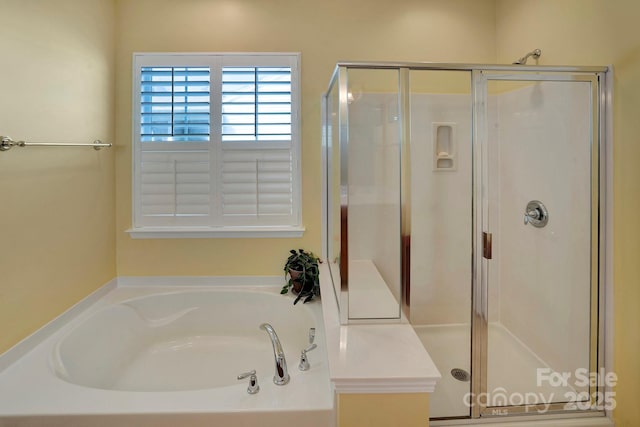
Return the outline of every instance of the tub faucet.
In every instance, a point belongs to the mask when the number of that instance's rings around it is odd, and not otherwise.
[[[268,334],[271,340],[275,359],[275,373],[273,380],[276,385],[284,385],[288,383],[290,378],[287,369],[286,359],[279,339],[275,331],[271,325],[267,323],[260,324],[260,329],[265,330]]]

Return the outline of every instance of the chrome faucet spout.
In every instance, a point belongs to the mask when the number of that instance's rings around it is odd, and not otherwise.
[[[276,385],[284,385],[288,383],[290,378],[288,373],[286,361],[283,349],[280,341],[273,327],[267,323],[260,324],[260,329],[265,330],[269,336],[273,347],[275,363],[275,373],[273,380]]]

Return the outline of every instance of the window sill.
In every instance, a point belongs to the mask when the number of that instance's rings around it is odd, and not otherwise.
[[[170,228],[166,227],[150,227],[132,228],[126,231],[134,239],[159,239],[182,238],[296,238],[301,237],[306,229],[302,226],[265,226],[261,227],[174,227]]]

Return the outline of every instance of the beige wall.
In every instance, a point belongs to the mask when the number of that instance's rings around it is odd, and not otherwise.
[[[8,348],[114,277],[115,273],[115,240],[114,159],[112,150],[95,151],[91,149],[28,147],[0,153],[0,203],[2,214],[0,229],[0,323],[0,353]],[[1,0],[0,51],[3,55],[0,70],[0,134],[30,141],[90,142],[97,138],[113,142],[114,68],[114,4],[109,0],[62,0],[54,2],[30,0]]]
[[[614,301],[615,308],[614,333],[614,369],[620,378],[616,391],[617,408],[614,413],[616,426],[636,426],[640,420],[640,405],[635,401],[640,394],[640,366],[637,360],[640,351],[639,316],[640,292],[640,264],[637,259],[640,254],[640,227],[636,216],[640,209],[640,140],[640,120],[640,32],[636,31],[640,15],[640,3],[633,0],[498,0],[496,9],[498,62],[510,62],[532,49],[539,48],[544,52],[539,64],[613,64],[615,72],[614,113]]]
[[[278,274],[286,249],[301,246],[320,250],[320,99],[336,60],[420,60],[448,62],[510,62],[532,48],[543,49],[541,64],[615,64],[615,135],[615,368],[619,375],[617,425],[630,426],[640,419],[640,406],[633,401],[640,391],[638,315],[640,265],[639,192],[640,128],[640,33],[636,30],[640,7],[636,0],[406,0],[398,2],[383,0],[326,1],[312,5],[300,0],[263,1],[259,0],[115,0],[83,0],[0,0],[3,22],[0,28],[0,51],[4,56],[0,74],[0,132],[20,139],[85,141],[100,138],[116,141],[118,148],[96,152],[91,150],[27,148],[0,154],[0,195],[3,223],[0,244],[0,298],[1,352],[116,275],[116,250],[118,275],[166,275]],[[302,52],[303,142],[303,221],[308,230],[302,239],[250,239],[131,240],[125,232],[131,221],[131,54],[135,51],[298,51]],[[114,126],[113,93],[118,127]],[[114,74],[114,43],[117,66]]]
[[[427,427],[429,423],[429,393],[406,393],[404,394],[337,394],[337,427],[385,427],[392,426],[415,427]]]
[[[405,60],[491,62],[495,59],[494,38],[494,0],[406,0],[398,3],[385,0],[324,1],[317,3],[295,0],[268,2],[261,0],[205,1],[191,0],[119,0],[118,4],[117,99],[117,142],[123,146],[116,158],[118,275],[277,275],[289,248],[303,247],[319,252],[321,247],[320,200],[321,193],[320,136],[320,96],[325,91],[335,63],[340,60]],[[133,240],[125,232],[131,225],[131,60],[133,51],[293,51],[302,53],[302,122],[303,223],[307,230],[302,239],[201,239],[179,240]]]

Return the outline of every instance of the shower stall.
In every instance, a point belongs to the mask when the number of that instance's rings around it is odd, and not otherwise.
[[[323,152],[325,179],[326,252],[342,323],[410,322],[443,376],[429,402],[431,420],[472,419],[518,415],[600,417],[612,402],[604,378],[605,178],[605,109],[607,102],[607,67],[555,67],[516,65],[495,66],[423,63],[339,63],[323,98]]]

